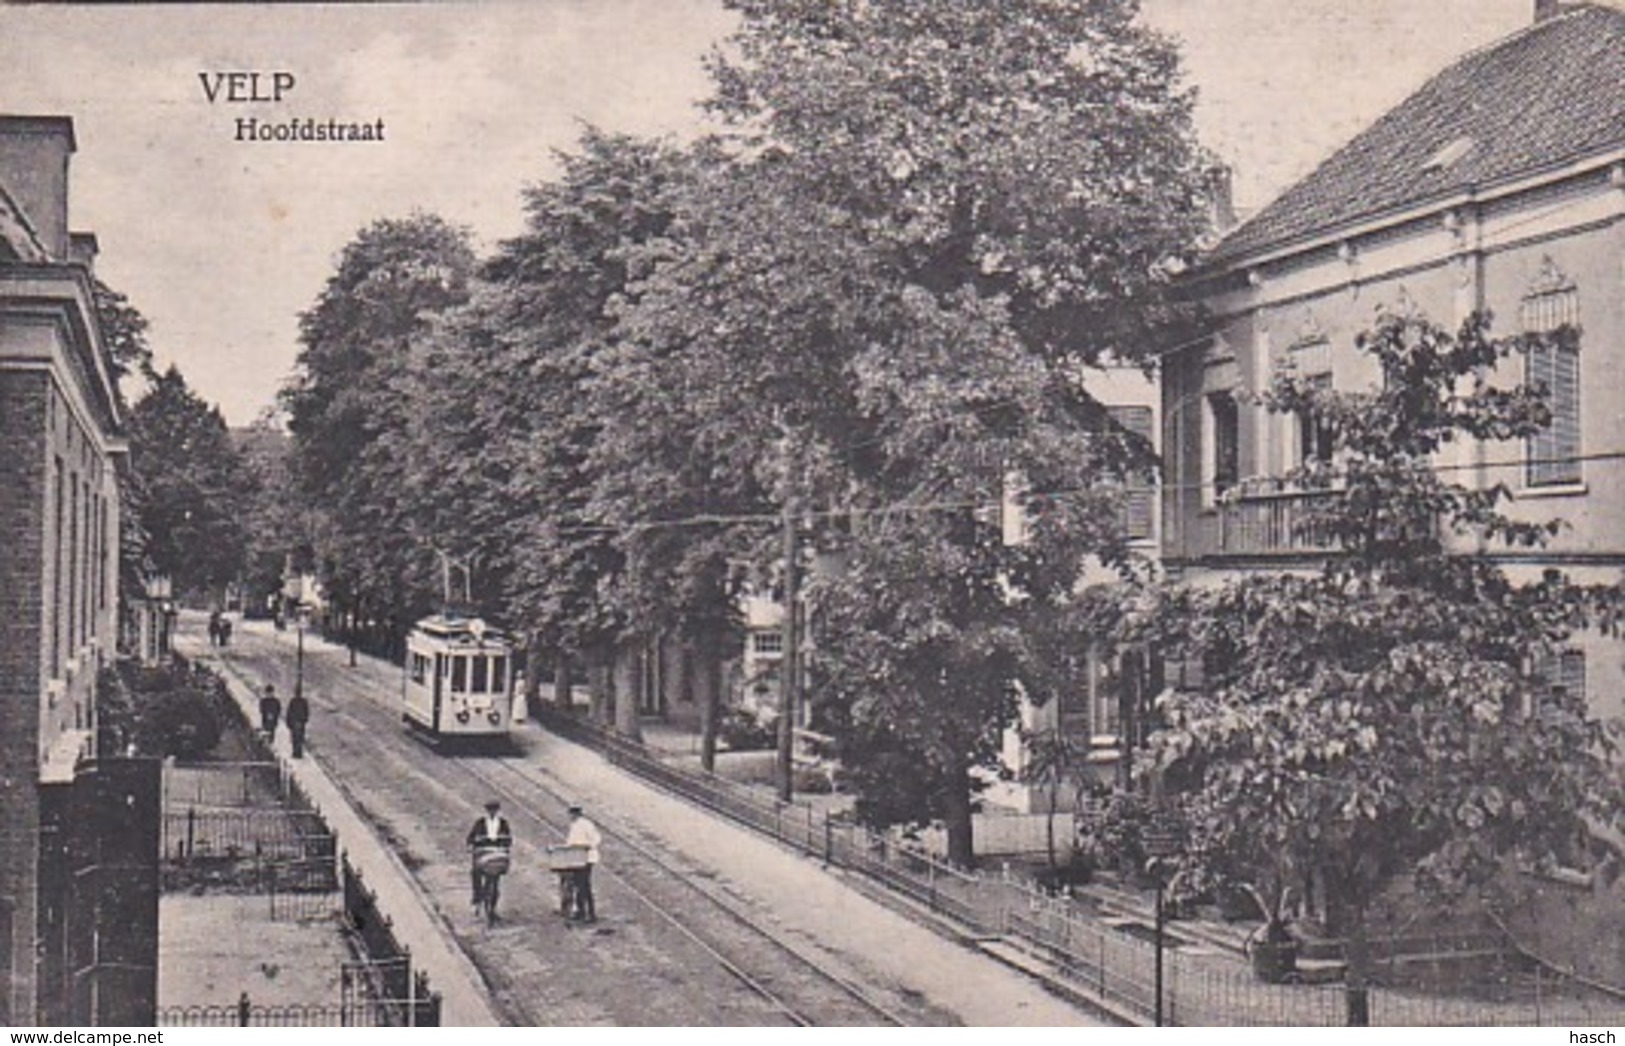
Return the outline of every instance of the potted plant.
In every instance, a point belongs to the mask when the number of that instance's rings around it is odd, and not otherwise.
[[[1253,899],[1266,920],[1248,936],[1247,951],[1253,971],[1260,979],[1269,983],[1282,983],[1292,979],[1296,972],[1299,943],[1290,931],[1287,914],[1292,888],[1284,886],[1271,890],[1267,898],[1264,892],[1252,884],[1243,884],[1243,888]]]

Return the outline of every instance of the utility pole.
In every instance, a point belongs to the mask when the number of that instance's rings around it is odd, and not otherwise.
[[[798,619],[799,603],[799,553],[796,504],[793,494],[787,494],[783,512],[783,572],[784,604],[780,715],[778,741],[778,798],[785,803],[791,801],[793,793],[794,739],[795,721],[799,706],[799,660],[800,632]]]
[[[294,697],[302,697],[303,677],[304,643],[304,615],[302,609],[296,609],[295,618],[297,643],[296,650],[296,676],[294,688]]]

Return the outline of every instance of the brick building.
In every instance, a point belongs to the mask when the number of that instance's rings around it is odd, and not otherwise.
[[[99,669],[112,660],[117,631],[120,406],[97,321],[91,265],[96,248],[95,237],[68,231],[68,164],[75,147],[72,123],[67,117],[0,116],[0,535],[0,816],[0,1025],[44,1023],[150,1023],[156,949],[156,892],[143,859],[144,839],[130,831],[157,799],[152,765],[132,760],[95,758],[96,684]]]
[[[1502,363],[1511,376],[1547,386],[1553,424],[1528,441],[1458,441],[1441,452],[1439,464],[1482,490],[1501,483],[1513,494],[1507,512],[1528,522],[1561,518],[1568,525],[1544,548],[1498,552],[1513,579],[1530,580],[1555,567],[1581,583],[1617,581],[1625,561],[1625,292],[1625,11],[1613,4],[1537,1],[1529,26],[1452,64],[1216,245],[1188,285],[1217,319],[1214,337],[1169,353],[1164,362],[1164,563],[1173,575],[1193,580],[1313,565],[1329,552],[1299,520],[1317,492],[1295,490],[1281,478],[1300,463],[1331,453],[1329,436],[1309,418],[1271,413],[1253,400],[1283,363],[1338,390],[1363,390],[1377,380],[1374,363],[1356,350],[1355,336],[1374,322],[1376,309],[1413,310],[1451,329],[1474,312],[1490,311],[1496,335],[1579,327],[1579,345],[1541,349]],[[1533,884],[1541,896],[1517,909],[1522,929],[1537,947],[1597,978],[1625,984],[1625,887],[1606,873]],[[1582,635],[1547,672],[1553,685],[1581,688],[1604,719],[1625,715],[1625,645],[1601,635]],[[1601,948],[1578,927],[1599,920],[1612,928]]]

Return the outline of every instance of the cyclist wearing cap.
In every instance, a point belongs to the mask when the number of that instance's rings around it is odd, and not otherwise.
[[[485,815],[476,821],[467,836],[467,844],[476,855],[482,850],[496,848],[507,851],[512,848],[512,833],[508,821],[500,815],[500,803],[494,798],[485,804]],[[472,902],[477,912],[481,907],[488,887],[491,893],[491,909],[495,907],[495,896],[498,886],[498,876],[485,875],[475,863],[471,868]]]

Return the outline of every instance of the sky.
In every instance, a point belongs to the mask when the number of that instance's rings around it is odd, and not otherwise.
[[[144,312],[159,365],[177,364],[193,388],[241,426],[270,406],[296,364],[298,313],[313,304],[345,243],[370,221],[426,209],[472,229],[482,250],[520,230],[520,189],[553,172],[553,151],[570,147],[583,123],[631,133],[682,136],[696,127],[695,102],[707,93],[702,57],[732,24],[718,0],[536,0],[506,3],[465,1],[406,5],[0,6],[0,111],[74,116],[78,147],[72,166],[71,223],[99,237],[98,274]],[[1529,24],[1534,0],[1143,0],[1145,19],[1180,40],[1188,82],[1199,91],[1198,128],[1205,144],[1234,169],[1237,206],[1259,207],[1456,57]],[[236,120],[247,116],[385,123],[384,142],[329,145],[235,142]],[[291,73],[295,83],[279,103],[234,103],[205,87],[222,71],[260,71],[259,95],[271,93],[273,72]]]

